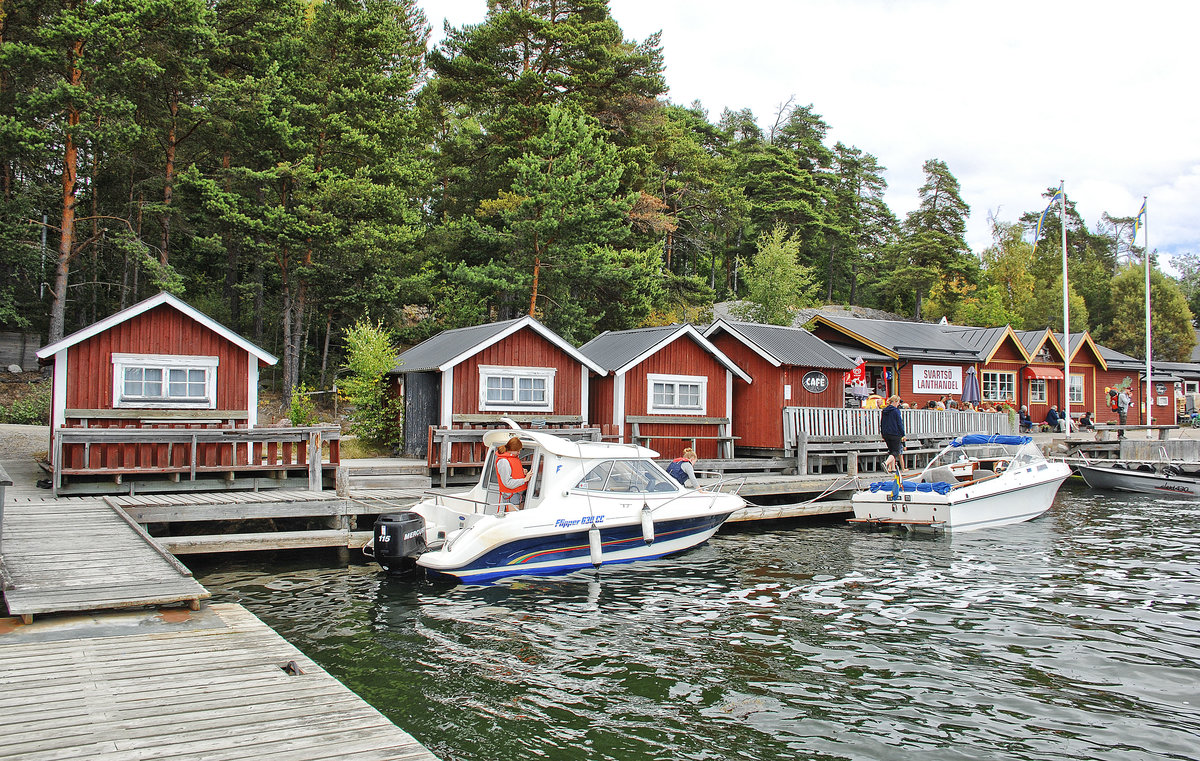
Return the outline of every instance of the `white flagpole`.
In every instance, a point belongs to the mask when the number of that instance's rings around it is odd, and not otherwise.
[[[1144,255],[1145,283],[1145,341],[1146,363],[1146,377],[1145,396],[1147,425],[1153,425],[1152,407],[1153,403],[1152,388],[1151,330],[1150,266],[1150,249],[1148,241],[1148,233],[1146,229],[1148,221],[1148,210],[1143,225],[1143,239],[1145,244]],[[1144,197],[1144,209],[1148,198]],[[1148,436],[1152,435],[1153,431],[1148,431]]]
[[[1066,422],[1063,429],[1069,432],[1071,423],[1070,407],[1070,344],[1069,309],[1068,297],[1069,291],[1067,261],[1067,240],[1066,231],[1067,221],[1065,201],[1065,181],[1060,180],[1061,214],[1062,244],[1063,314],[1064,338],[1064,365],[1063,398],[1063,418]]]

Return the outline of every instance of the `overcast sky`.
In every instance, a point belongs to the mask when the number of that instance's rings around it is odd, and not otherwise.
[[[724,109],[750,108],[766,129],[780,105],[794,95],[797,105],[811,104],[830,126],[828,145],[839,140],[874,154],[887,169],[888,203],[900,219],[916,205],[924,160],[941,158],[958,179],[971,212],[966,238],[977,254],[990,244],[988,216],[1014,222],[1022,212],[1044,209],[1043,190],[1064,180],[1068,198],[1093,229],[1102,215],[1133,216],[1148,195],[1147,229],[1151,247],[1168,254],[1200,253],[1200,112],[1198,97],[1200,5],[1196,0],[985,2],[973,0],[610,0],[611,13],[629,39],[639,42],[661,29],[670,101],[685,105],[699,99],[715,122]],[[440,41],[443,19],[455,26],[483,21],[486,0],[418,0]]]

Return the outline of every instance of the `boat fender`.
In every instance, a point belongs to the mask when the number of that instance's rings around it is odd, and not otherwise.
[[[647,545],[653,544],[655,537],[655,530],[653,518],[650,508],[644,504],[641,510],[641,522],[643,538]]]
[[[590,555],[591,563],[598,568],[602,563],[602,545],[600,532],[599,528],[593,525],[588,532]]]

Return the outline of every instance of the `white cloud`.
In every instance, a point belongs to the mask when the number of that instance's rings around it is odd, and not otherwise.
[[[872,152],[888,170],[889,203],[900,218],[915,206],[925,159],[942,158],[961,183],[963,195],[972,208],[967,240],[977,252],[988,245],[988,212],[1010,221],[1045,204],[1040,193],[1064,179],[1068,196],[1091,226],[1105,213],[1131,217],[1149,195],[1151,246],[1163,252],[1200,252],[1200,216],[1188,213],[1200,205],[1200,141],[1193,136],[1200,117],[1192,79],[1200,68],[1193,38],[1200,19],[1200,4],[1186,0],[1137,3],[1075,0],[1051,3],[1017,0],[994,4],[941,0],[652,0],[609,0],[613,15],[629,39],[641,40],[661,29],[671,100],[685,104],[699,98],[715,120],[723,109],[750,107],[765,127],[790,95],[801,105],[811,103],[831,127],[830,137]],[[443,15],[456,25],[484,20],[485,0],[422,0],[437,37]]]

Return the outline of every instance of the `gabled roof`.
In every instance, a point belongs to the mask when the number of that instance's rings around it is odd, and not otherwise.
[[[1041,330],[1019,331],[1016,334],[1025,348],[1030,362],[1034,360],[1045,343],[1049,342],[1056,350],[1061,358],[1066,355],[1060,340],[1048,329]]]
[[[265,364],[272,365],[277,363],[277,358],[179,299],[165,292],[160,293],[127,308],[38,350],[37,356],[40,360],[49,358],[59,352],[107,330],[114,326],[161,305],[169,306],[193,319],[232,343],[252,354]]]
[[[819,313],[813,316],[814,322],[826,325],[885,354],[909,360],[933,360],[957,362],[975,362],[981,358],[981,352],[961,342],[955,334],[943,325],[915,322],[876,320],[860,318],[835,317]]]
[[[710,338],[718,331],[725,331],[776,367],[784,364],[796,366],[848,370],[853,369],[854,363],[849,358],[805,329],[719,319],[704,330],[704,336]]]
[[[1106,361],[1104,357],[1099,350],[1098,346],[1092,339],[1089,332],[1083,332],[1070,334],[1070,357],[1073,363],[1075,358],[1085,345],[1090,347],[1096,357],[1100,360],[1102,369],[1108,369]],[[1063,336],[1060,332],[1053,335],[1057,343],[1061,346],[1063,343]]]
[[[400,354],[392,373],[444,371],[485,349],[527,327],[533,330],[574,359],[599,374],[604,374],[605,370],[551,330],[532,317],[526,316],[515,319],[443,331]]]
[[[619,376],[679,338],[688,337],[712,355],[728,370],[746,382],[751,383],[752,379],[721,351],[689,324],[684,324],[619,331],[610,331],[603,333],[580,347],[580,351],[602,367],[605,373],[610,371]]]
[[[1025,347],[1013,329],[1009,325],[998,327],[943,326],[944,331],[954,336],[964,345],[974,349],[978,352],[980,361],[986,363],[991,361],[1007,337],[1011,339],[1027,363],[1030,359]]]

